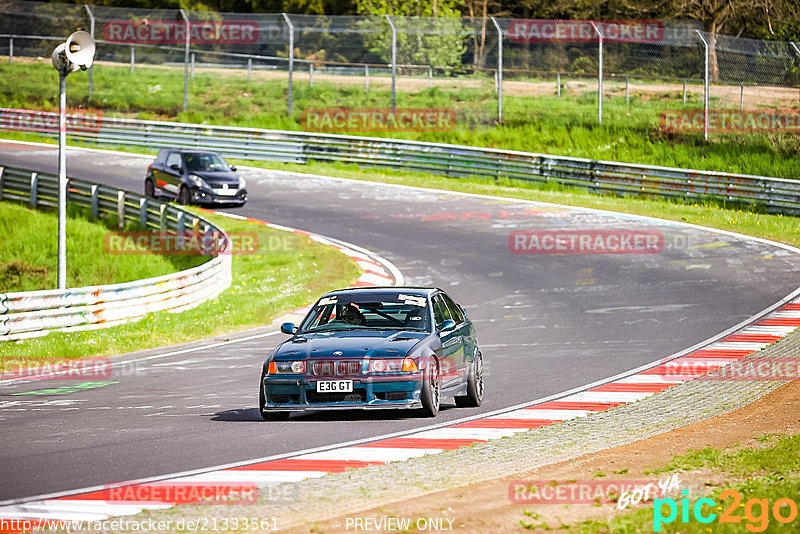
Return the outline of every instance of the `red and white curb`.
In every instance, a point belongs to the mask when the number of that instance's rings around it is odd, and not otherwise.
[[[664,360],[630,374],[546,401],[491,413],[425,430],[396,434],[369,442],[352,443],[280,458],[260,460],[155,481],[121,484],[102,489],[77,491],[71,495],[0,507],[0,519],[26,519],[38,525],[48,521],[102,520],[110,517],[136,514],[143,511],[169,508],[175,505],[200,502],[212,495],[220,505],[231,495],[233,500],[240,499],[242,488],[267,488],[353,469],[399,461],[489,441],[603,411],[640,400],[685,382],[690,381],[753,354],[788,335],[800,326],[800,298],[795,298],[750,323],[728,332],[718,339],[673,358]]]

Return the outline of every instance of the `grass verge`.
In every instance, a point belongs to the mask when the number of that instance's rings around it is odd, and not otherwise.
[[[209,258],[200,256],[124,255],[113,256],[113,261],[97,261],[108,254],[104,247],[104,236],[111,231],[116,231],[116,218],[90,221],[87,210],[70,208],[67,229],[67,287],[78,287],[118,283],[159,276],[190,268],[205,262]],[[11,202],[0,202],[0,235],[6,236],[0,251],[0,293],[52,289],[57,288],[57,217],[54,211],[37,210]]]
[[[310,302],[318,295],[330,289],[352,285],[360,271],[350,259],[333,248],[321,245],[302,235],[273,229],[258,224],[205,214],[202,215],[229,232],[250,232],[258,234],[259,251],[255,254],[233,255],[233,279],[231,287],[215,298],[204,302],[195,308],[176,314],[165,312],[149,314],[142,320],[106,329],[88,332],[53,333],[41,338],[18,342],[0,343],[0,360],[4,369],[40,365],[52,362],[91,356],[103,356],[180,343],[268,324],[277,317]]]
[[[635,510],[618,516],[607,522],[592,520],[569,526],[569,531],[630,534],[643,532],[692,533],[785,532],[796,531],[798,522],[798,496],[800,492],[800,435],[781,435],[767,434],[757,438],[762,446],[755,448],[733,448],[722,450],[709,447],[676,457],[661,471],[680,473],[681,478],[689,478],[694,474],[711,472],[717,477],[722,477],[722,483],[707,484],[705,494],[689,494],[684,502],[681,496],[675,496],[675,503],[654,501]],[[522,519],[521,526],[529,528],[542,527]],[[675,516],[671,520],[671,504],[675,510]],[[701,521],[701,516],[712,520]]]

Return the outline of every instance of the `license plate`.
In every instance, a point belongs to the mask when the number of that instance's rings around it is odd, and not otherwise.
[[[231,188],[225,189],[219,188],[221,189],[214,189],[214,191],[217,195],[222,196],[234,196],[237,192],[237,190]]]
[[[337,392],[353,392],[353,380],[329,380],[327,381],[318,381],[316,384],[316,390],[318,393]]]

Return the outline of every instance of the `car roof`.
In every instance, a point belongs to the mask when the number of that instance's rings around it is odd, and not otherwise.
[[[158,152],[163,152],[167,151],[182,154],[205,154],[222,155],[217,152],[208,150],[193,149],[181,148],[164,148]]]
[[[375,287],[360,287],[340,289],[327,292],[324,296],[335,295],[362,294],[374,292],[377,293],[400,293],[405,292],[417,295],[422,295],[429,297],[439,291],[444,291],[439,288],[434,287],[412,286],[377,286]]]

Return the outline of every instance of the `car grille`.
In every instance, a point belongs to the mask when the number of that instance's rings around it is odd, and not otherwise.
[[[312,361],[310,367],[311,375],[322,377],[333,377],[356,376],[361,374],[362,364],[362,360],[322,360],[318,361]]]

